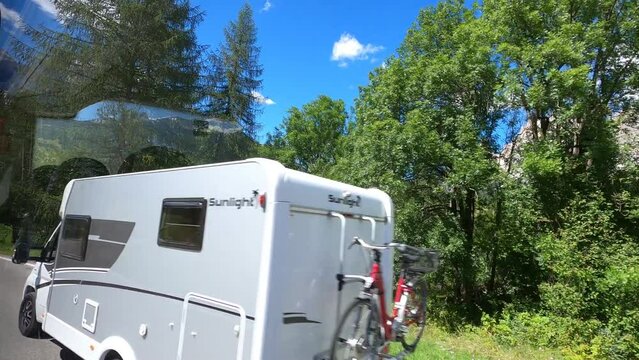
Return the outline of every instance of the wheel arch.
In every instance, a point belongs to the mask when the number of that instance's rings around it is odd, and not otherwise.
[[[109,360],[111,356],[115,355],[119,355],[123,360],[134,360],[136,359],[134,351],[126,340],[119,336],[111,336],[106,339],[101,343],[99,360]]]
[[[31,285],[27,285],[24,290],[23,295],[23,297],[30,293],[36,293],[36,289],[32,286]]]
[[[108,350],[104,355],[102,358],[102,359],[107,360],[120,359],[121,357],[121,355],[117,352],[114,350]]]

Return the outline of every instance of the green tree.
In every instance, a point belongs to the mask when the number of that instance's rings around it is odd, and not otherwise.
[[[182,153],[174,149],[163,146],[151,146],[130,154],[122,163],[118,171],[119,174],[126,173],[180,167],[192,165],[192,163],[188,157]]]
[[[611,175],[615,170],[617,151],[610,120],[612,114],[626,108],[630,99],[624,95],[637,91],[639,67],[636,56],[639,51],[638,23],[639,19],[639,4],[635,1],[571,1],[567,0],[521,1],[490,0],[483,3],[483,16],[491,25],[497,37],[495,57],[503,71],[503,93],[506,106],[516,111],[524,110],[529,126],[528,131],[531,143],[544,142],[546,144],[534,144],[524,149],[529,159],[524,170],[538,182],[539,200],[545,205],[545,215],[554,220],[561,209],[568,204],[575,189],[585,185],[579,183],[586,181],[611,196]],[[550,181],[554,186],[546,186],[538,181]]]
[[[339,153],[340,142],[347,130],[347,115],[344,102],[340,100],[334,100],[329,97],[322,95],[315,100],[305,105],[301,108],[293,107],[288,111],[288,115],[276,129],[274,134],[269,134],[265,145],[262,149],[262,155],[278,160],[287,166],[302,171],[320,175],[325,173],[335,164]]]
[[[262,82],[260,78],[263,70],[259,62],[260,49],[257,43],[257,30],[253,18],[253,12],[249,4],[245,3],[239,12],[237,20],[230,23],[224,30],[224,42],[215,53],[210,54],[209,59],[210,73],[207,78],[206,103],[206,111],[210,114],[223,119],[234,121],[241,125],[246,135],[255,140],[260,126],[256,119],[256,117],[260,110],[256,92],[260,89]]]
[[[334,172],[336,177],[365,186],[377,186],[390,192],[397,205],[397,233],[399,238],[420,244],[442,248],[447,261],[442,273],[449,304],[463,305],[465,315],[478,315],[476,304],[479,300],[478,279],[485,265],[480,254],[482,239],[477,239],[478,204],[482,202],[485,193],[496,181],[497,167],[491,156],[495,150],[494,131],[501,114],[496,98],[499,69],[492,59],[491,30],[484,21],[476,18],[472,9],[466,9],[461,1],[445,1],[435,7],[422,10],[399,50],[398,57],[389,59],[384,67],[378,69],[370,76],[370,85],[362,89],[356,104],[357,119],[355,129],[345,142],[347,147]]]

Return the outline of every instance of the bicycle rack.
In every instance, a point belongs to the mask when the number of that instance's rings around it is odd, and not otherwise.
[[[371,234],[370,243],[375,244],[376,225],[376,221],[374,218],[367,216],[362,216],[362,220],[370,221],[371,225]],[[363,255],[365,258],[365,260],[370,261],[369,254],[366,250],[362,248],[361,250]]]
[[[343,274],[344,260],[345,233],[346,220],[345,216],[339,213],[330,211],[330,216],[336,217],[340,220],[341,224],[340,237],[340,245],[339,260],[340,264],[339,273]],[[341,311],[341,292],[338,291],[337,296],[336,324],[338,324],[340,319]]]
[[[374,218],[367,216],[362,216],[362,219],[365,220],[369,221],[371,224],[372,229],[370,230],[372,231],[370,241],[371,243],[375,243],[376,225],[376,221]]]
[[[343,214],[331,211],[329,215],[340,219],[341,224],[340,235],[340,251],[339,255],[340,265],[340,273],[343,273],[344,261],[345,233],[346,218]],[[361,219],[371,222],[371,235],[370,242],[375,244],[376,230],[376,221],[374,218],[367,216],[362,216]],[[379,354],[380,358],[391,360],[402,360],[411,353],[405,350],[394,356],[382,354]],[[328,360],[330,352],[330,350],[321,353],[314,356],[314,360]],[[336,323],[339,323],[339,319],[341,307],[341,297],[338,293],[338,306]]]

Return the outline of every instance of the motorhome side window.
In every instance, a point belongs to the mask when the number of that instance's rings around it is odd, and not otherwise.
[[[204,230],[204,222],[206,213],[207,203],[205,199],[201,198],[195,199],[164,199],[163,202],[158,239],[158,245],[168,247],[172,247],[191,250],[201,250]]]
[[[60,253],[62,256],[80,261],[84,261],[91,222],[91,218],[89,216],[67,215],[64,219],[62,226],[62,233],[60,247]]]

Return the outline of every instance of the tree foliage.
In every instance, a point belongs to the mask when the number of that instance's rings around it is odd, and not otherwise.
[[[466,9],[461,2],[443,2],[436,7],[422,10],[399,50],[397,57],[388,61],[386,67],[378,69],[371,77],[371,84],[362,90],[356,104],[356,129],[351,136],[352,146],[346,154],[337,173],[345,175],[344,179],[360,180],[358,174],[370,168],[365,177],[371,181],[380,181],[385,177],[402,184],[400,193],[394,196],[395,201],[410,205],[406,210],[398,207],[397,224],[399,237],[442,248],[450,266],[446,282],[449,300],[469,309],[471,315],[479,296],[477,285],[480,268],[475,254],[482,241],[477,236],[477,206],[487,189],[495,186],[497,167],[491,156],[496,147],[493,138],[496,122],[502,113],[495,96],[498,78],[498,68],[491,58],[490,35],[483,20],[475,18],[472,9]],[[445,229],[450,229],[450,236],[444,236]]]
[[[260,49],[257,43],[257,29],[254,22],[252,8],[246,3],[240,10],[237,20],[229,24],[224,31],[224,42],[217,51],[211,54],[209,60],[211,73],[208,77],[208,86],[206,94],[208,98],[208,112],[220,118],[235,121],[242,126],[246,135],[255,140],[259,128],[259,124],[256,119],[259,112],[259,104],[255,93],[261,88],[262,82],[260,78],[263,70],[259,62]]]
[[[396,54],[374,70],[356,100],[353,126],[329,147],[314,147],[325,142],[322,134],[333,133],[330,121],[309,128],[290,125],[302,117],[294,108],[265,146],[268,154],[292,164],[305,164],[305,151],[312,149],[313,158],[335,157],[328,167],[299,166],[301,170],[323,174],[364,187],[377,187],[389,193],[396,204],[396,239],[443,250],[444,264],[434,276],[433,312],[438,319],[454,326],[481,320],[488,330],[511,345],[522,340],[537,346],[561,346],[572,358],[635,358],[639,356],[637,302],[630,297],[636,287],[639,234],[637,228],[639,196],[636,142],[639,132],[636,122],[639,63],[639,4],[635,1],[491,0],[467,9],[462,1],[450,0],[421,10]],[[292,139],[301,139],[308,147],[296,145]]]
[[[263,149],[263,155],[277,159],[288,167],[317,174],[324,174],[331,166],[335,165],[338,154],[339,143],[347,129],[347,115],[344,102],[340,100],[334,100],[326,96],[319,96],[316,100],[304,105],[301,109],[294,107],[289,110],[287,116],[283,121],[268,138]]]
[[[16,41],[16,51],[19,55],[28,79],[25,90],[39,97],[43,110],[52,113],[73,113],[85,106],[104,99],[118,99],[175,107],[192,106],[199,94],[200,57],[203,49],[196,41],[195,28],[202,18],[202,14],[187,1],[173,0],[132,1],[128,0],[86,1],[61,0],[55,3],[63,23],[63,29],[59,31],[46,28],[28,28],[29,43]]]

